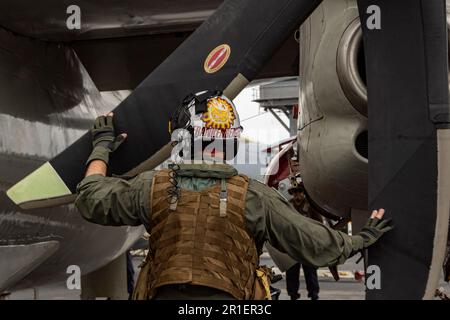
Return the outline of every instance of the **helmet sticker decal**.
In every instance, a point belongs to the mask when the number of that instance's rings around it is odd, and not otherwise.
[[[207,111],[203,114],[202,119],[205,124],[205,128],[224,129],[229,129],[233,124],[236,118],[232,105],[227,101],[219,97],[215,97],[208,100],[207,105]]]

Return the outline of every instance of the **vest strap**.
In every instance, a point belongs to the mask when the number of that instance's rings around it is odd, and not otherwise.
[[[170,204],[169,209],[172,211],[176,211],[178,202],[178,197],[174,195],[174,197],[173,195],[170,201]]]
[[[228,196],[227,191],[226,180],[222,178],[221,181],[221,187],[220,198],[219,211],[220,217],[224,218],[225,217],[227,216],[227,201]]]

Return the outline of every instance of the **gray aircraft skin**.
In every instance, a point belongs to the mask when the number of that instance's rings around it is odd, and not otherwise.
[[[325,0],[302,26],[300,36],[300,105],[302,109],[299,118],[299,129],[298,137],[300,166],[305,187],[313,200],[320,206],[336,216],[349,217],[354,210],[367,211],[368,191],[367,120],[367,96],[364,75],[364,67],[362,41],[362,35],[356,1],[334,0]]]
[[[116,105],[102,98],[99,91],[131,90],[184,40],[222,1],[198,0],[187,3],[180,1],[165,2],[159,1],[109,1],[107,5],[101,0],[78,1],[82,15],[82,30],[68,30],[66,26],[68,1],[46,0],[39,3],[39,8],[27,1],[6,1],[0,3],[0,130],[0,292],[38,286],[68,279],[67,268],[72,265],[79,266],[83,275],[99,269],[122,255],[142,235],[143,227],[103,227],[84,221],[72,205],[41,209],[23,210],[12,203],[5,193],[12,185],[61,152],[88,130],[96,117],[113,109]],[[293,36],[274,57],[260,77],[273,77],[294,74],[298,50],[296,41]]]
[[[132,227],[115,228],[98,226],[84,221],[72,205],[60,207],[23,211],[13,204],[4,193],[11,185],[66,148],[88,130],[92,123],[93,118],[110,110],[113,106],[106,104],[72,49],[56,44],[45,44],[17,36],[5,30],[0,30],[0,63],[2,71],[0,75],[1,90],[0,117],[0,291],[20,282],[17,287],[27,287],[62,279],[67,276],[66,272],[68,265],[78,265],[84,274],[97,269],[122,254],[142,233],[142,228]]]

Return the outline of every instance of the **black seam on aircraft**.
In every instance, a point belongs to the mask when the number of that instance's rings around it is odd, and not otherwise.
[[[300,131],[304,129],[313,123],[321,120],[324,119],[324,116],[322,116],[318,118],[311,121],[300,128],[297,130]]]

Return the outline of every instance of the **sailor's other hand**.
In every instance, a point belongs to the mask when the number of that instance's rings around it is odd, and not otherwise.
[[[104,116],[99,116],[95,121],[93,128],[92,127],[91,132],[93,139],[93,147],[101,146],[102,147],[107,148],[110,152],[114,152],[126,138],[126,134],[122,134],[117,136],[116,137],[113,122],[113,114],[112,112]]]
[[[99,116],[95,121],[94,125],[91,130],[92,137],[93,141],[93,151],[91,155],[88,160],[88,163],[94,160],[101,160],[108,164],[109,160],[109,154],[117,150],[127,137],[125,133],[116,136],[114,127],[113,122],[113,114],[112,112],[104,116]]]
[[[373,244],[387,232],[393,229],[393,225],[391,223],[391,219],[383,220],[383,218],[385,211],[383,208],[378,210],[373,210],[370,218],[366,224],[357,235],[361,236],[363,239],[363,247],[366,248]]]

